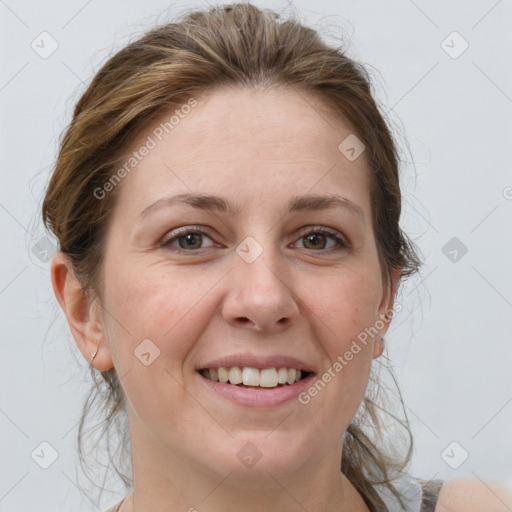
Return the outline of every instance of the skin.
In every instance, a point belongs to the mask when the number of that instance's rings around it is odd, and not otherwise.
[[[98,348],[93,364],[99,370],[116,369],[126,396],[133,452],[134,492],[122,503],[121,512],[188,510],[192,507],[202,511],[296,511],[300,506],[309,511],[368,510],[359,494],[341,473],[342,437],[364,397],[372,361],[383,353],[382,337],[387,330],[400,270],[393,270],[389,284],[382,281],[371,217],[370,178],[365,153],[351,162],[337,148],[353,130],[313,96],[282,88],[269,91],[218,89],[198,98],[198,105],[118,184],[118,198],[107,232],[101,287],[96,296],[86,297],[70,271],[71,264],[61,252],[53,257],[51,273],[55,294],[66,315],[75,340],[87,361]],[[318,377],[348,350],[358,335],[384,317],[382,327],[320,393],[304,405],[295,400],[275,408],[255,409],[235,404],[209,390],[195,371],[198,365],[226,355],[245,353],[290,355],[312,364]],[[220,195],[242,209],[234,216],[197,210],[184,204],[155,209],[141,220],[138,214],[160,198],[188,192]],[[340,194],[361,207],[363,219],[343,207],[286,214],[284,207],[292,197],[305,194]],[[188,254],[180,254],[158,244],[172,237],[177,248],[176,227],[194,226],[206,233],[201,240],[189,242],[180,233]],[[300,230],[317,226],[335,228],[348,245],[338,248],[331,234],[311,244]],[[259,243],[263,252],[251,263],[245,262],[235,250],[248,235]],[[133,352],[147,338],[161,351],[159,357],[146,367]],[[251,468],[242,464],[236,454],[249,441],[261,451],[261,459]],[[168,113],[142,134],[130,150],[139,148]]]
[[[436,512],[509,512],[512,508],[512,494],[509,489],[500,483],[482,479],[474,478],[461,478],[453,481],[446,482],[443,486],[440,493],[436,509]]]

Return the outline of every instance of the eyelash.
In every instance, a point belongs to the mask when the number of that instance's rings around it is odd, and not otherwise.
[[[331,228],[316,226],[302,232],[298,239],[298,240],[313,234],[317,234],[326,235],[334,239],[338,246],[339,247],[333,247],[326,249],[318,249],[320,250],[309,249],[314,252],[328,252],[346,249],[350,246],[342,239],[337,231]],[[184,229],[175,231],[174,236],[170,238],[165,239],[161,242],[160,246],[173,252],[184,254],[189,254],[201,251],[201,249],[196,249],[188,250],[172,246],[171,243],[188,234],[196,234],[205,235],[211,239],[211,237],[204,231],[188,227],[184,228]]]

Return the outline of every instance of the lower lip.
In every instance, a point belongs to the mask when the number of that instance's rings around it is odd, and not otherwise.
[[[295,399],[310,386],[314,376],[312,373],[300,381],[290,385],[285,385],[281,387],[271,388],[246,389],[235,385],[214,381],[203,376],[197,372],[201,380],[211,389],[225,398],[239,405],[250,407],[271,407],[278,406]]]

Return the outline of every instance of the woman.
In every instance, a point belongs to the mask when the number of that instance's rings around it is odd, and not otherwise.
[[[366,71],[339,51],[325,46],[314,31],[245,3],[188,14],[181,22],[157,28],[116,54],[98,73],[76,107],[73,120],[65,135],[43,205],[44,221],[60,240],[60,252],[53,258],[51,272],[54,290],[79,348],[108,386],[109,421],[120,411],[128,416],[133,470],[133,491],[108,512],[159,512],[179,510],[438,511],[507,510],[505,491],[494,483],[485,488],[469,480],[448,482],[419,480],[405,473],[413,445],[401,456],[390,451],[368,386],[373,362],[383,354],[385,334],[394,314],[394,300],[399,283],[418,269],[420,259],[399,225],[401,206],[397,154],[393,139],[372,97]]]

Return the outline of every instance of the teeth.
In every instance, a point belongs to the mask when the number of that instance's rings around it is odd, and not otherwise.
[[[260,386],[260,373],[257,369],[248,367],[244,367],[242,371],[242,381],[244,385],[249,386]],[[235,383],[231,379],[230,380],[231,383]],[[231,369],[230,374],[231,376]]]
[[[203,375],[211,380],[235,385],[242,384],[246,386],[270,388],[274,388],[280,385],[293,384],[299,381],[302,376],[302,371],[294,368],[285,368],[287,367],[259,369],[248,367],[241,368],[236,366],[229,368],[223,367],[207,369],[202,371]]]
[[[236,385],[237,384],[242,383],[242,372],[239,367],[231,367],[229,370],[229,382]]]
[[[286,384],[288,376],[288,372],[287,368],[282,368],[284,367],[280,368],[279,369],[277,373],[278,375],[278,383],[282,384]]]
[[[291,384],[295,382],[296,372],[296,370],[294,369],[289,369],[288,372],[287,384]]]
[[[262,369],[260,372],[260,381],[259,385],[262,387],[276,387],[278,383],[277,372],[275,368],[268,369]]]
[[[221,368],[218,368],[218,381],[222,383],[227,383],[229,379],[229,373],[227,369],[223,367],[219,367]],[[209,375],[206,376],[209,378]],[[208,372],[208,370],[205,371]]]

